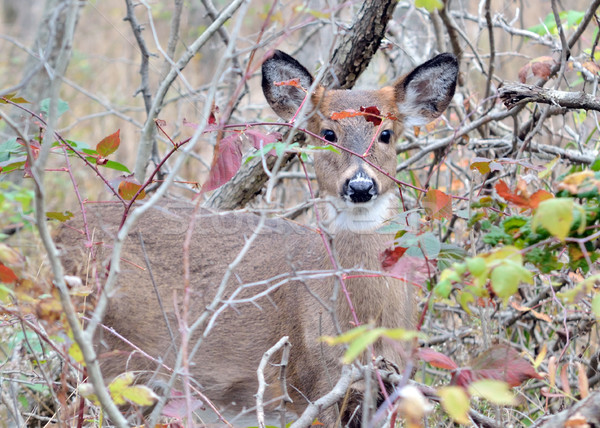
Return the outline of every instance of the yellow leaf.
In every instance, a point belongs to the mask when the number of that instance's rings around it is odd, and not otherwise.
[[[130,371],[120,375],[111,382],[108,386],[109,391],[116,405],[121,405],[126,404],[126,401],[123,395],[123,393],[132,383],[134,379],[134,375]]]
[[[545,342],[541,350],[538,355],[535,359],[533,363],[534,369],[537,371],[538,368],[541,364],[545,358],[547,353],[547,345]]]
[[[538,177],[542,179],[544,179],[548,177],[552,171],[556,164],[560,159],[560,156],[556,156],[552,161],[545,165],[545,169],[539,172],[538,173]]]
[[[141,406],[149,406],[154,404],[158,397],[149,387],[142,385],[136,385],[125,388],[122,393],[122,396],[129,401],[133,403],[137,404]]]
[[[80,364],[85,365],[83,354],[79,346],[76,342],[73,342],[69,348],[68,353],[76,362]]]
[[[468,390],[471,395],[481,397],[492,403],[500,405],[515,405],[515,397],[507,382],[490,379],[484,379],[472,383],[469,385]]]
[[[437,392],[441,399],[441,403],[443,408],[446,412],[455,422],[463,424],[469,424],[468,412],[470,407],[470,400],[463,388],[456,386],[440,387]]]

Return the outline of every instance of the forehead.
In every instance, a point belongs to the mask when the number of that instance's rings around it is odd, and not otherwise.
[[[386,87],[378,90],[325,90],[321,96],[320,105],[320,110],[328,116],[332,113],[350,109],[359,111],[361,107],[369,107],[373,106],[377,107],[382,114],[397,112],[397,107],[394,101],[394,89],[391,87]]]

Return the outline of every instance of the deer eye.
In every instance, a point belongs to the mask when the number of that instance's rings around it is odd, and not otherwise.
[[[329,129],[324,129],[326,130],[321,131],[321,134],[324,139],[330,142],[335,142],[338,140],[334,131]]]
[[[390,130],[385,130],[383,131],[382,131],[379,137],[379,141],[385,144],[389,144],[392,138],[393,132]]]

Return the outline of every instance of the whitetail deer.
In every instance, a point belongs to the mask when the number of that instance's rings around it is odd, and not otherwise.
[[[190,366],[191,376],[205,395],[215,403],[234,412],[254,405],[257,386],[256,371],[263,353],[285,335],[292,344],[287,377],[292,402],[288,407],[298,415],[312,401],[328,392],[339,376],[343,349],[326,345],[319,341],[320,336],[337,334],[355,327],[354,317],[334,275],[311,275],[310,272],[332,271],[334,267],[320,235],[313,230],[282,219],[268,219],[242,261],[233,271],[223,301],[243,284],[256,284],[236,297],[250,298],[280,282],[268,295],[226,309],[217,317],[215,326],[203,341]],[[391,177],[395,175],[396,159],[395,142],[402,134],[404,126],[424,125],[437,117],[447,108],[454,93],[458,69],[457,60],[450,54],[440,54],[390,85],[378,90],[329,90],[320,86],[306,98],[310,108],[306,128],[325,139],[362,155],[372,143],[367,159]],[[179,341],[178,318],[183,290],[182,247],[193,209],[190,205],[170,202],[148,212],[130,234],[121,255],[129,262],[121,270],[117,293],[111,300],[105,323],[145,352],[172,367]],[[384,174],[357,157],[345,152],[318,151],[314,163],[323,206],[324,222],[332,236],[332,246],[339,270],[380,271],[380,253],[393,242],[394,237],[374,232],[397,211],[397,185]],[[194,320],[212,300],[225,272],[259,222],[259,216],[246,213],[217,214],[203,210],[197,214],[189,253],[192,297],[190,319]],[[411,287],[388,276],[358,275],[345,281],[358,321],[378,326],[415,328],[415,304]],[[281,86],[274,83],[296,79],[306,90],[313,84],[313,77],[301,64],[283,52],[276,51],[263,65],[262,87],[269,104],[282,119],[289,120],[297,112],[306,95],[295,86]],[[111,334],[105,334],[98,346],[100,354],[108,349],[121,351],[117,357],[113,354],[101,363],[107,378],[128,371],[154,373],[158,366]],[[120,216],[117,208],[89,208],[88,216],[96,231],[96,240],[108,241],[115,234]],[[375,105],[386,118],[380,127],[360,116],[331,120],[332,113]],[[376,342],[373,353],[402,366],[402,353],[394,344]],[[65,251],[81,246],[81,235],[64,227],[58,239]],[[272,366],[266,373],[269,386],[264,401],[279,397],[277,370]],[[330,409],[319,416],[326,426],[334,426],[338,413]],[[353,409],[341,409],[341,422],[360,426],[360,419],[350,422]],[[334,309],[329,313],[323,306],[329,305]],[[159,306],[155,287],[162,301]],[[72,254],[64,260],[78,259]],[[324,143],[313,138],[314,145]]]

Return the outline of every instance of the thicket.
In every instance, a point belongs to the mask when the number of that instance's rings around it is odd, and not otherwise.
[[[362,86],[378,87],[439,52],[452,51],[459,59],[461,72],[455,97],[444,116],[421,129],[408,129],[397,145],[401,215],[384,227],[397,235],[394,247],[381,256],[385,273],[407,278],[420,292],[418,342],[410,365],[416,371],[411,381],[398,375],[399,388],[382,407],[396,421],[411,426],[442,426],[457,423],[480,426],[586,426],[600,423],[598,320],[600,313],[598,246],[600,234],[600,175],[598,103],[600,1],[472,2],[425,0],[390,2],[224,2],[122,3],[85,4],[74,1],[47,0],[34,41],[5,21],[2,42],[12,59],[0,71],[7,79],[0,91],[0,383],[0,418],[10,426],[60,424],[97,427],[105,420],[106,402],[99,405],[85,385],[88,340],[82,315],[95,288],[77,278],[57,279],[59,258],[49,231],[94,200],[118,199],[123,203],[125,219],[134,205],[168,189],[188,198],[202,198],[205,207],[264,209],[309,222],[313,220],[305,165],[311,166],[302,123],[277,127],[258,90],[260,62],[270,48],[287,49],[332,87],[352,87],[360,73]],[[347,362],[380,336],[405,339],[415,334],[362,326],[342,336],[328,339],[332,346],[347,345]],[[153,392],[124,375],[109,386],[112,402],[143,406],[155,401]],[[163,408],[161,423],[188,427],[186,403],[199,403],[196,397]],[[274,180],[270,199],[259,192],[267,180]],[[379,35],[365,28],[374,22],[388,29]],[[92,37],[94,28],[102,28],[108,38]]]

